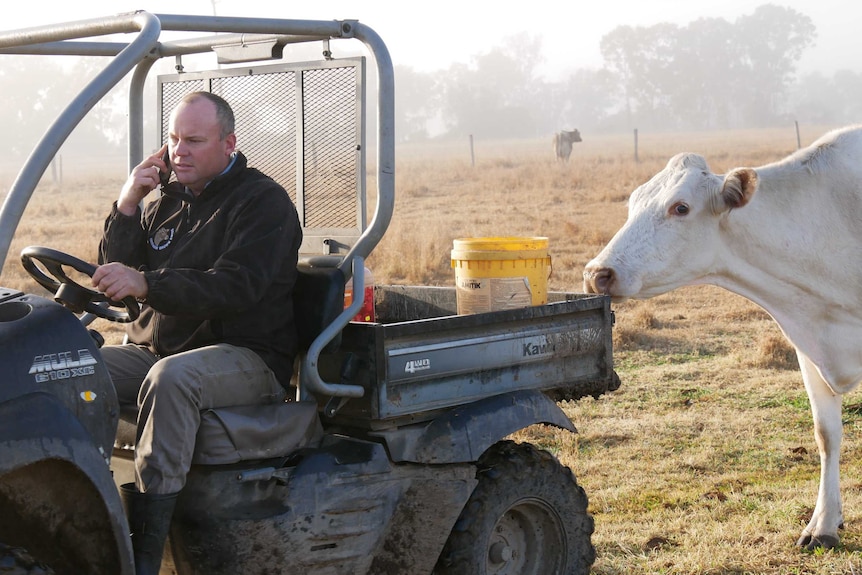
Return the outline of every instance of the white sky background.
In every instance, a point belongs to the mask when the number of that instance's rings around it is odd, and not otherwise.
[[[37,0],[27,14],[6,12],[1,28],[7,30],[85,19],[141,9],[156,13],[195,14],[230,16],[325,20],[356,19],[374,29],[387,45],[394,64],[411,66],[421,73],[444,69],[454,62],[469,63],[472,57],[502,45],[505,38],[524,32],[542,37],[545,61],[541,74],[551,80],[578,68],[599,68],[602,63],[599,48],[601,38],[619,25],[647,26],[667,21],[683,25],[702,17],[721,18],[733,23],[741,15],[750,15],[758,5],[769,3],[792,8],[810,17],[818,30],[815,45],[806,52],[800,63],[800,72],[820,71],[828,76],[840,69],[862,71],[862,40],[858,7],[847,0],[625,0],[584,1],[534,0],[516,5],[476,0],[436,0],[420,3],[401,0],[324,0],[299,3],[288,0],[92,0],[73,2],[66,0]],[[338,56],[338,45],[336,41],[331,46]]]

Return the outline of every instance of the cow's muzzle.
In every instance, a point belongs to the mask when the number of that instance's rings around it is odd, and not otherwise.
[[[611,287],[614,281],[615,277],[613,269],[605,267],[597,267],[595,268],[587,267],[583,273],[584,283],[584,293],[603,294],[607,295],[611,293]]]

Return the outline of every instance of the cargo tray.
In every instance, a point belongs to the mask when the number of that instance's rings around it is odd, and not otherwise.
[[[558,401],[600,395],[619,387],[619,380],[613,370],[612,347],[613,315],[608,297],[582,294],[551,293],[548,304],[467,315],[455,315],[455,289],[414,286],[376,286],[377,323],[351,323],[344,329],[340,348],[336,353],[321,356],[320,369],[325,381],[358,384],[366,390],[363,397],[346,401],[332,418],[333,422],[378,429],[431,419],[440,411],[487,397],[518,390],[540,389]]]

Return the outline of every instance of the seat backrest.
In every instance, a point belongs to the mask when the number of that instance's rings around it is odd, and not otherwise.
[[[305,352],[325,327],[331,324],[344,308],[344,296],[345,278],[343,272],[336,267],[321,267],[300,263],[297,267],[298,275],[294,291],[294,312],[300,352]],[[340,335],[327,344],[323,352],[334,352],[340,344]]]

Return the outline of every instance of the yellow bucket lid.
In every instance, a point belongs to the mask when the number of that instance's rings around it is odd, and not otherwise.
[[[525,251],[546,250],[548,247],[548,238],[539,236],[531,237],[502,236],[502,237],[461,238],[453,240],[454,251]]]

